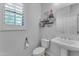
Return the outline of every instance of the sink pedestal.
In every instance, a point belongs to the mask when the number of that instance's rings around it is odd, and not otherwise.
[[[60,55],[63,56],[67,56],[68,55],[68,51],[66,49],[62,48],[61,47]]]

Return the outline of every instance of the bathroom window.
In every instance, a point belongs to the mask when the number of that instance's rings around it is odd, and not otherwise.
[[[24,17],[23,13],[24,15],[23,4],[21,3],[6,3],[5,6],[5,24],[12,25],[16,25],[23,26],[24,24]]]

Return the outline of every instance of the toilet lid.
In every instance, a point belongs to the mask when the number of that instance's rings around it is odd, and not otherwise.
[[[40,54],[44,52],[45,50],[45,48],[41,47],[36,48],[33,52],[33,54]]]

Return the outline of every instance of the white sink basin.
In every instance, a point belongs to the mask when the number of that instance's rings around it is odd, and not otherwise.
[[[70,40],[66,40],[60,39],[58,40],[60,41],[67,44],[74,44],[76,43]]]
[[[60,47],[64,48],[68,50],[75,51],[79,51],[79,41],[71,40],[66,39],[68,40],[64,39],[63,39],[59,37],[53,39],[50,41],[56,44]]]

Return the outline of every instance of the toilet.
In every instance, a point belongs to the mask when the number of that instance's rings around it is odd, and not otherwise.
[[[33,52],[33,56],[44,56],[47,48],[49,47],[49,40],[45,39],[41,39],[41,46],[34,49]]]

